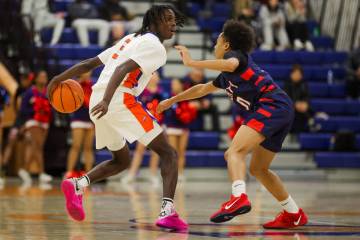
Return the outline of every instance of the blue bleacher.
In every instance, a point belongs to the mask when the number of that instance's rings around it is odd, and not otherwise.
[[[344,79],[346,74],[344,66],[323,66],[319,65],[315,66],[305,65],[303,66],[304,74],[304,79],[307,81],[318,81],[325,82],[327,79],[328,72],[330,69],[333,73],[335,79]],[[274,80],[279,81],[283,81],[289,78],[289,75],[291,71],[292,66],[289,64],[265,64],[263,63],[258,65],[266,71],[272,76]]]
[[[70,43],[75,44],[79,43],[77,35],[75,30],[71,28],[65,28],[62,34],[60,39],[60,43]],[[41,34],[42,42],[45,43],[49,43],[51,39],[53,30],[51,28],[47,28],[47,29],[42,30]],[[89,40],[91,44],[96,44],[97,42],[97,35],[98,35],[96,31],[89,31]]]
[[[295,51],[288,51],[290,50],[280,52],[272,51],[262,51],[256,50],[251,54],[254,59],[257,63],[288,64],[288,65],[292,64],[297,63],[305,65],[324,64],[342,64],[346,61],[347,57],[347,53],[345,52],[326,51],[322,52],[317,52]]]
[[[322,133],[323,132],[335,132],[340,129],[344,130],[348,130],[359,133],[360,131],[360,118],[358,117],[346,117],[343,116],[339,117],[330,117],[330,118],[326,120],[322,119],[315,119],[316,123],[320,124]]]
[[[352,153],[354,152],[349,153],[345,152],[318,152],[314,154],[314,160],[319,168],[360,168],[360,153]]]
[[[188,150],[186,154],[187,158],[187,166],[192,167],[222,167],[226,166],[226,162],[224,160],[224,151],[212,151],[209,149],[218,149],[220,138],[220,134],[217,132],[190,132]],[[104,150],[96,152],[96,163],[98,163],[111,158],[111,154],[108,150]],[[148,161],[149,157],[147,153],[144,160],[143,165],[148,165]],[[206,149],[209,151],[202,151]]]
[[[334,135],[330,133],[302,133],[301,135],[300,133],[298,139],[300,143],[301,149],[306,150],[328,150],[330,149],[331,141],[331,137]],[[360,149],[360,135],[356,135],[356,147],[359,151]]]
[[[186,166],[189,167],[226,167],[226,162],[224,159],[224,152],[222,151],[204,151],[188,150],[186,153],[186,160],[187,158]],[[100,150],[102,151],[97,151],[95,154],[95,163],[98,164],[102,162],[103,161],[111,159],[111,154],[109,151],[105,150]],[[148,166],[149,164],[149,153],[145,153],[144,159],[142,163],[142,166]]]
[[[310,38],[310,39],[316,49],[334,49],[334,41],[331,37],[325,36],[320,36],[314,37],[314,36]]]
[[[215,3],[212,7],[212,17],[224,17],[228,18],[231,12],[231,5],[226,3]]]
[[[319,112],[323,111],[329,114],[338,115],[359,115],[360,113],[360,101],[344,99],[312,99],[311,102],[311,106],[314,111]]]

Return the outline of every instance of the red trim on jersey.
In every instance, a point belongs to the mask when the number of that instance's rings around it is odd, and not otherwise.
[[[274,102],[274,99],[268,98],[261,98],[260,97],[259,102]]]
[[[115,52],[112,56],[113,59],[117,59],[119,55],[116,53]]]
[[[256,111],[259,113],[268,118],[271,117],[272,113],[269,112],[262,108],[260,108]]]
[[[259,86],[258,85],[262,80],[264,80],[264,77],[263,76],[259,76],[255,82],[255,86]]]
[[[273,84],[269,85],[268,87],[266,86],[264,86],[259,90],[264,93],[269,92],[275,89],[275,86]]]
[[[264,123],[261,122],[255,119],[251,119],[246,125],[251,128],[259,132],[261,132],[264,126]]]
[[[240,75],[240,77],[247,81],[250,80],[251,77],[255,74],[253,70],[249,67],[245,72]]]
[[[153,120],[149,114],[135,98],[133,95],[127,93],[123,93],[124,95],[124,104],[127,108],[135,117],[140,124],[146,132],[148,132],[154,128]]]
[[[132,88],[136,86],[138,82],[138,77],[139,77],[141,73],[140,68],[136,69],[134,71],[130,72],[128,76],[125,80],[123,84],[123,86],[127,87],[128,88]]]

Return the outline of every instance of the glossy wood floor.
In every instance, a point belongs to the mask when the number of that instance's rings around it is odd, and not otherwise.
[[[64,201],[59,188],[59,183],[49,186],[40,186],[35,184],[30,187],[22,186],[16,181],[8,181],[7,185],[0,191],[0,240],[13,240],[17,239],[38,240],[42,239],[57,240],[91,240],[95,239],[108,240],[112,239],[163,240],[214,239],[360,239],[360,184],[356,182],[352,183],[312,182],[287,182],[287,186],[300,206],[304,208],[310,218],[310,222],[307,226],[294,230],[264,230],[260,225],[265,221],[272,219],[280,210],[279,206],[270,195],[255,182],[250,182],[247,186],[253,209],[250,213],[236,218],[225,224],[213,224],[208,221],[209,217],[229,195],[229,182],[187,182],[178,186],[176,201],[176,207],[178,211],[190,224],[190,230],[185,233],[173,233],[162,230],[152,225],[159,211],[161,190],[154,188],[148,183],[144,182],[131,186],[124,186],[117,182],[113,182],[106,184],[93,185],[86,194],[85,201],[87,218],[82,224],[69,219],[64,210]]]

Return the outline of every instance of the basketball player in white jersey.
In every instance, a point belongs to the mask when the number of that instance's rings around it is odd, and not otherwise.
[[[63,81],[94,69],[100,66],[105,65],[97,82],[93,87],[93,91],[90,100],[90,116],[95,125],[96,139],[96,149],[107,147],[112,153],[112,159],[102,162],[81,178],[64,180],[61,187],[66,199],[66,206],[68,213],[73,219],[81,221],[86,217],[82,204],[83,189],[93,183],[119,173],[129,167],[130,159],[127,143],[138,141],[157,153],[161,160],[160,164],[163,181],[163,197],[159,217],[156,222],[156,226],[179,230],[183,230],[188,227],[187,223],[179,217],[175,210],[173,202],[178,176],[177,155],[174,149],[169,145],[161,128],[156,121],[136,99],[145,88],[154,72],[166,63],[166,52],[162,42],[174,35],[177,26],[182,26],[184,19],[182,15],[172,7],[167,5],[157,5],[151,7],[145,14],[142,27],[137,33],[128,35],[121,39],[117,44],[101,53],[97,56],[83,61],[77,64],[53,78],[48,87],[49,97],[51,102],[51,94],[57,85]]]

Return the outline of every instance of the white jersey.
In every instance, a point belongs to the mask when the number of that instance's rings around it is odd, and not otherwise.
[[[103,62],[105,66],[101,73],[97,82],[93,87],[94,90],[99,89],[106,89],[112,75],[116,67],[131,59],[141,67],[126,75],[120,86],[118,88],[119,91],[130,93],[135,96],[139,96],[147,85],[153,73],[159,68],[165,64],[167,58],[165,49],[158,37],[151,33],[145,33],[147,34],[135,36],[135,34],[131,34],[124,37],[116,44],[114,46],[107,49],[98,55],[99,59]]]

